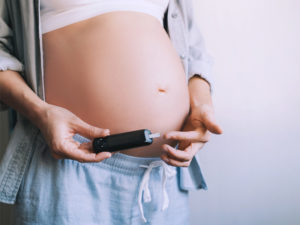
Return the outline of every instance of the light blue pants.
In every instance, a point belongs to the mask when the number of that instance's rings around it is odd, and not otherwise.
[[[146,158],[129,156],[121,153],[116,153],[110,158],[98,163],[82,163],[69,159],[56,160],[51,155],[48,147],[41,133],[38,136],[31,162],[25,173],[13,210],[13,224],[22,225],[92,225],[96,224],[111,225],[133,225],[137,224],[174,225],[189,225],[189,213],[188,192],[180,190],[177,171],[176,167],[168,166],[159,158]],[[73,136],[78,142],[85,142],[82,138]]]

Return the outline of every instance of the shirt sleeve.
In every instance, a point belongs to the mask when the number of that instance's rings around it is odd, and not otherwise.
[[[213,86],[212,77],[212,69],[214,62],[212,56],[207,52],[204,39],[195,20],[192,0],[186,0],[187,2],[186,7],[187,5],[187,18],[188,40],[189,49],[188,60],[188,79],[192,78],[195,75],[207,81],[210,85],[211,91]]]
[[[14,50],[13,41],[13,32],[10,26],[9,21],[9,17],[8,13],[7,4],[5,0],[0,0],[0,71],[12,70],[20,72],[24,71],[23,70],[23,65],[13,54]],[[2,111],[6,110],[10,107],[4,103],[0,101],[0,111]]]

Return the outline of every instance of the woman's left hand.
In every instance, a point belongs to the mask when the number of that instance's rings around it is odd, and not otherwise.
[[[168,131],[162,136],[166,139],[174,140],[178,140],[179,144],[178,149],[176,149],[167,144],[162,145],[163,152],[160,159],[164,160],[167,164],[174,166],[181,167],[188,167],[192,159],[195,155],[209,140],[210,136],[209,132],[217,134],[221,134],[222,130],[216,121],[214,115],[213,106],[208,104],[204,104],[202,105],[191,109],[191,112],[186,121],[182,130],[183,131]]]

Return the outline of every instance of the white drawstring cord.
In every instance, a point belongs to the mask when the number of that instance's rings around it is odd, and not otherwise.
[[[150,202],[151,200],[151,196],[149,188],[149,184],[150,174],[153,168],[161,166],[163,167],[163,179],[162,183],[163,199],[163,203],[162,210],[164,210],[168,207],[169,203],[169,200],[166,189],[166,184],[167,178],[174,176],[176,172],[174,168],[172,168],[163,161],[159,160],[160,161],[154,161],[152,162],[148,165],[140,165],[140,167],[148,168],[147,169],[144,173],[140,186],[138,196],[138,202],[141,215],[142,218],[145,223],[147,222],[146,217],[145,219],[142,203],[142,193],[144,202]]]

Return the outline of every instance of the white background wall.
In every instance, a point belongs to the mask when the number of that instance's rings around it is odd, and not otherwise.
[[[213,96],[217,117],[224,130],[224,134],[220,136],[213,136],[211,140],[200,153],[203,171],[208,187],[207,191],[193,192],[191,197],[192,225],[300,225],[300,180],[299,176],[300,168],[300,149],[298,140],[300,140],[300,27],[300,0],[229,0],[225,1],[215,0],[195,0],[195,11],[198,23],[205,39],[207,48],[215,60],[214,75],[215,90]],[[2,150],[6,142],[6,138],[0,134],[0,146]],[[0,224],[9,224],[3,221],[4,210],[0,207]],[[0,126],[4,126],[6,120],[1,114]]]
[[[300,0],[293,0],[195,0],[195,12],[208,49],[215,59],[214,76],[215,87],[214,100],[217,117],[224,129],[224,135],[214,137],[200,153],[202,165],[202,169],[208,185],[208,191],[193,192],[191,201],[193,225],[300,225],[300,219],[300,87]]]

